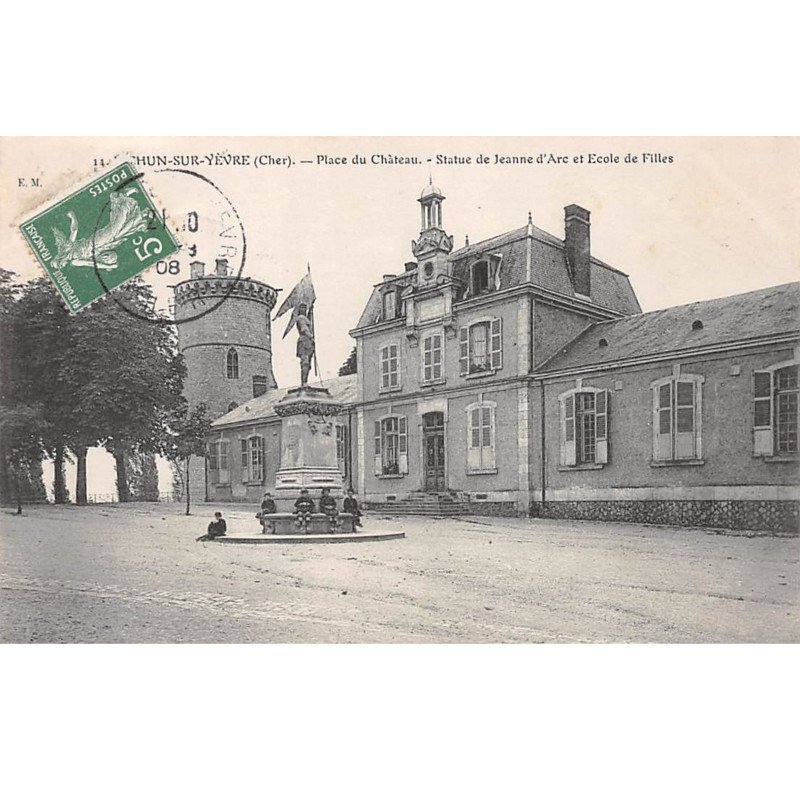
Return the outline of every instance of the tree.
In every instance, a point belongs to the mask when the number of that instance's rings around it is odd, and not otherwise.
[[[0,268],[0,425],[0,497],[4,501],[14,499],[20,514],[23,496],[38,499],[46,499],[41,476],[42,438],[46,431],[41,405],[26,397],[21,386],[25,373],[26,364],[20,352],[20,347],[24,340],[24,316],[20,308],[21,287],[15,280],[15,273]]]
[[[354,346],[347,359],[340,368],[338,372],[338,376],[344,376],[358,373],[357,372],[357,350]]]
[[[42,459],[44,452],[43,440],[47,434],[47,425],[43,408],[40,404],[34,405],[19,405],[0,408],[0,436],[4,444],[4,459],[14,481],[18,516],[22,514],[22,488],[23,480],[30,476],[33,467]]]
[[[182,399],[181,394],[186,371],[182,356],[178,353],[175,329],[142,320],[129,313],[112,297],[106,297],[74,318],[74,339],[82,345],[74,349],[64,361],[64,377],[84,415],[84,447],[95,436],[115,459],[119,502],[130,501],[128,458],[135,453],[149,454],[166,453],[169,446],[169,424]],[[127,307],[144,312],[152,306],[152,289],[140,279],[136,279],[115,290],[115,296]]]
[[[54,459],[54,499],[57,504],[69,502],[64,470],[68,447],[75,440],[82,415],[70,386],[63,379],[62,356],[78,345],[74,340],[70,317],[49,281],[44,278],[28,282],[18,302],[22,333],[17,344],[17,354],[25,368],[18,378],[19,391],[26,402],[40,403],[47,422],[47,436],[43,444],[47,455]]]
[[[169,457],[177,467],[183,461],[185,481],[186,509],[185,514],[190,516],[190,487],[189,472],[190,460],[193,455],[204,456],[206,451],[206,440],[211,430],[211,420],[206,405],[202,403],[190,410],[185,402],[176,412],[172,421],[172,437]]]

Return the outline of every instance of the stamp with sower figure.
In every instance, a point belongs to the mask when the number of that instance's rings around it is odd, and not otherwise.
[[[71,313],[77,313],[101,297],[179,250],[180,246],[141,181],[141,177],[129,162],[123,162],[104,174],[87,182],[64,198],[48,206],[20,225],[20,230],[40,263],[50,277]]]

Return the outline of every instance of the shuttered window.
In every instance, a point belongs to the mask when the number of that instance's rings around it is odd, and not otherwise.
[[[230,481],[230,474],[228,460],[228,440],[219,440],[210,444],[209,449],[209,459],[208,463],[209,471],[209,479],[211,483],[218,484],[228,484]]]
[[[497,318],[475,322],[469,326],[461,327],[459,333],[459,370],[461,375],[477,374],[501,369],[503,364],[502,337],[502,318]]]
[[[400,388],[399,375],[399,349],[397,344],[389,344],[380,349],[381,379],[380,386],[383,390]]]
[[[575,466],[579,464],[604,464],[608,462],[608,413],[609,395],[608,390],[588,389],[575,390],[560,396],[561,442],[560,453],[562,466]]]
[[[374,422],[374,467],[376,475],[401,475],[408,473],[407,417],[403,416],[389,416]]]
[[[264,478],[264,438],[258,435],[256,435],[240,440],[240,455],[241,481],[244,483],[251,483],[262,482]]]
[[[495,471],[496,467],[495,440],[495,420],[496,404],[490,401],[470,405],[466,410],[467,418],[467,472]]]
[[[663,462],[701,459],[701,422],[702,376],[683,375],[679,377],[673,377],[654,382],[651,386],[653,394],[653,460]]]
[[[428,382],[441,380],[443,376],[443,336],[439,332],[428,336],[424,338],[422,347],[423,359],[422,382]]]

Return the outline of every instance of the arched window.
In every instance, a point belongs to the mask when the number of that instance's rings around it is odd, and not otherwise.
[[[238,354],[235,348],[230,348],[227,353],[226,362],[227,379],[239,379],[239,363]]]
[[[229,412],[237,408],[239,404],[234,401],[229,404],[227,411]]]

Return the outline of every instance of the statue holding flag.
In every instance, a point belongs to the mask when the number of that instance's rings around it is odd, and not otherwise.
[[[275,320],[291,308],[292,314],[282,338],[286,337],[292,327],[297,326],[298,336],[296,355],[300,361],[301,371],[301,386],[307,386],[312,360],[314,360],[315,374],[318,373],[316,362],[314,325],[313,320],[313,305],[316,299],[309,266],[307,273],[289,294],[281,305],[276,315]]]
[[[306,308],[305,304],[301,304],[298,308],[298,314],[295,322],[298,332],[298,339],[297,343],[296,354],[300,361],[301,367],[301,386],[307,385],[308,381],[308,376],[310,371],[312,358],[315,358],[315,344],[312,317],[308,315],[313,311]]]

